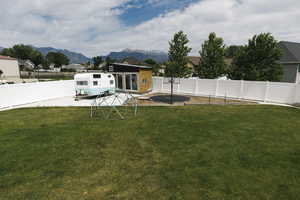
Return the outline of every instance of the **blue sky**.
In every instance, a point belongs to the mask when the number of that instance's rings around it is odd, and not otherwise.
[[[261,32],[270,32],[278,40],[300,42],[300,11],[300,0],[176,0],[2,0],[0,8],[0,46],[7,47],[22,43],[41,47],[48,46],[80,52],[88,56],[105,55],[112,51],[120,51],[127,48],[132,49],[168,51],[170,41],[176,32],[181,30],[185,32],[190,40],[189,45],[192,49],[191,55],[197,55],[203,43],[211,32],[215,32],[218,36],[223,38],[226,45],[238,45],[247,43],[248,39]]]
[[[125,10],[123,14],[120,15],[120,18],[123,23],[127,26],[132,26],[140,24],[144,22],[152,19],[159,16],[175,10],[181,10],[189,6],[190,4],[195,3],[201,1],[199,0],[146,0],[135,0],[128,2],[123,5],[118,8],[120,8]]]

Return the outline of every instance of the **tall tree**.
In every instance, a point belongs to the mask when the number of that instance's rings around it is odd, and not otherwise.
[[[67,65],[69,64],[69,60],[67,56],[62,53],[58,52],[50,52],[46,55],[46,59],[47,59],[49,63],[53,63],[56,68],[59,68],[63,66],[61,65]]]
[[[245,80],[268,81],[280,81],[283,73],[282,66],[278,62],[281,56],[281,51],[278,45],[278,43],[270,33],[261,33],[263,34],[256,35],[248,41],[248,45],[247,45],[240,49],[238,54],[234,57],[233,62],[230,68],[229,74],[229,78],[237,80]]]
[[[116,60],[108,56],[107,58],[106,56],[105,63],[105,64],[103,68],[104,71],[108,71],[109,69],[109,65],[110,67],[112,63],[113,64]]]
[[[169,56],[169,60],[168,64],[166,68],[166,76],[177,77],[183,77],[188,76],[190,72],[187,66],[188,62],[187,56],[191,51],[192,50],[188,45],[189,41],[186,34],[185,35],[183,31],[179,31],[179,32],[175,34],[173,38],[169,43],[169,50],[168,54]]]
[[[232,45],[228,47],[226,47],[225,52],[225,57],[227,58],[231,58],[235,57],[238,53],[241,47],[242,49],[242,46],[240,46],[236,45]]]
[[[103,60],[101,56],[97,56],[92,58],[94,65],[94,67],[95,69],[99,69],[100,64],[104,63],[103,62]]]
[[[223,42],[223,38],[217,37],[215,33],[210,33],[209,38],[202,46],[202,50],[199,52],[200,54],[201,59],[199,64],[196,70],[197,70],[199,77],[202,78],[214,79],[219,77],[225,74],[226,67],[225,60],[225,46]]]

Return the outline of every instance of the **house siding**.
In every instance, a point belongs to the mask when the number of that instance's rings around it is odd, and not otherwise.
[[[152,90],[152,70],[140,70],[139,75],[139,92],[141,93],[145,93]]]
[[[17,60],[0,59],[0,71],[1,69],[3,73],[1,77],[2,78],[6,79],[15,78],[20,78],[20,74],[18,62]]]
[[[298,65],[300,64],[282,64],[283,66],[283,73],[282,82],[295,83],[296,83],[297,79],[298,69]]]

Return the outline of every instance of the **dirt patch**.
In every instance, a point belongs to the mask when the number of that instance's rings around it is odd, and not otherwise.
[[[178,106],[189,105],[214,104],[219,105],[234,104],[238,105],[257,104],[254,102],[242,100],[238,100],[226,98],[205,97],[204,97],[185,95],[175,95],[175,100],[173,104],[171,105]],[[170,94],[156,93],[152,94],[150,94],[138,99],[138,105],[153,106],[170,106]],[[176,101],[176,99],[178,99],[181,101]]]

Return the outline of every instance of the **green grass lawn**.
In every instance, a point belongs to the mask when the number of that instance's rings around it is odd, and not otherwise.
[[[184,107],[142,107],[136,118],[121,121],[90,119],[88,108],[59,108],[23,109],[0,112],[0,199],[42,199],[97,199],[194,199],[198,200],[213,199],[219,200],[226,199],[284,199],[300,199],[300,110],[280,107],[250,105],[252,106],[206,106]]]

